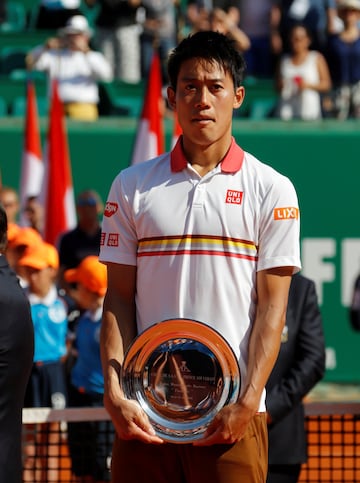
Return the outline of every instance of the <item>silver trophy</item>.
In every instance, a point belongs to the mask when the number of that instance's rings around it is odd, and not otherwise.
[[[185,319],[171,319],[156,324],[147,329],[136,338],[125,355],[122,371],[121,384],[127,398],[137,400],[147,415],[158,436],[170,443],[189,443],[201,438],[208,425],[223,406],[236,402],[239,395],[241,379],[237,358],[225,339],[215,330],[201,322]]]

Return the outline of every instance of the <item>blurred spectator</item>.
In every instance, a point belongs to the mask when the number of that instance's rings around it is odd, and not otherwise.
[[[76,299],[79,305],[84,311],[78,320],[76,327],[74,347],[76,351],[76,360],[71,370],[69,393],[69,406],[76,407],[103,407],[104,382],[100,354],[100,331],[103,306],[103,302],[107,286],[107,271],[106,266],[100,263],[97,256],[89,256],[84,258],[77,268],[65,271],[65,278],[69,284],[76,283]],[[112,449],[112,434],[105,430],[110,423],[104,422],[79,422],[75,423],[68,423],[68,441],[72,465],[72,472],[77,477],[76,481],[85,481],[81,478],[87,477],[86,481],[90,483],[110,481],[110,474],[109,465]],[[84,461],[88,462],[85,466]]]
[[[143,0],[141,4],[143,8],[144,16],[142,23],[142,32],[140,37],[141,53],[141,74],[143,79],[147,79],[152,59],[154,49],[158,49],[162,70],[163,85],[167,85],[167,60],[169,52],[176,46],[177,40],[177,31],[176,12],[175,5],[178,0]]]
[[[27,64],[30,69],[47,72],[50,79],[58,79],[59,85],[59,94],[64,104],[65,113],[72,119],[88,121],[95,121],[99,115],[97,105],[99,101],[98,81],[112,81],[112,69],[104,56],[99,52],[91,50],[89,44],[91,33],[87,20],[84,16],[78,15],[69,19],[65,27],[59,31],[58,37],[48,39],[44,45],[31,50],[27,58]]]
[[[35,349],[33,365],[25,401],[26,407],[50,407],[56,409],[65,409],[67,396],[65,375],[63,361],[67,352],[67,308],[63,300],[59,297],[55,283],[59,262],[58,253],[55,247],[47,243],[43,242],[34,246],[28,247],[17,264],[24,268],[28,286],[26,293],[30,302],[32,318],[34,327]],[[58,449],[61,441],[61,435],[59,423],[50,423],[48,438],[48,455],[45,462],[37,452],[38,444],[42,438],[41,432],[37,432],[29,438],[25,446],[24,481],[29,482],[36,481],[36,468],[42,467],[47,477],[44,481],[59,481],[59,472]]]
[[[250,42],[249,38],[246,34],[232,19],[231,15],[226,12],[226,11],[219,8],[215,8],[209,13],[210,29],[226,35],[234,40],[236,44],[238,49],[242,52],[247,51],[250,47]]]
[[[81,13],[80,8],[81,0],[40,0],[39,4],[39,8],[36,19],[35,27],[36,29],[51,30],[55,30],[65,26],[68,20],[75,15],[80,15]]]
[[[96,26],[96,32],[95,41],[97,48],[101,51],[112,66],[115,78],[128,82],[135,83],[141,81],[141,65],[140,38],[141,28],[138,22],[137,17],[138,8],[141,4],[141,0],[123,0],[119,1],[109,0],[85,0],[86,4],[90,7],[97,3],[101,4],[99,13],[95,22]]]
[[[68,290],[72,289],[63,278],[63,274],[65,270],[77,267],[84,258],[89,255],[99,255],[101,232],[100,216],[103,211],[103,203],[98,193],[93,190],[84,190],[78,196],[76,202],[78,221],[77,225],[74,229],[64,233],[60,239],[59,244],[60,269],[59,274],[59,286]]]
[[[339,33],[330,36],[328,52],[331,75],[334,85],[334,104],[335,116],[339,119],[343,120],[351,117],[360,118],[360,12],[360,0],[339,0],[338,5],[338,12],[343,24],[343,30]]]
[[[0,311],[1,315],[0,334],[0,443],[1,450],[0,455],[0,481],[6,483],[22,483],[22,409],[24,405],[24,398],[33,359],[34,349],[34,335],[29,303],[20,286],[17,277],[9,265],[6,258],[7,230],[7,219],[5,209],[0,204]]]
[[[337,15],[336,4],[336,0],[275,0],[275,4],[272,9],[272,40],[273,50],[278,56],[282,53],[287,52],[292,48],[288,41],[289,37],[289,33],[293,26],[301,23],[306,26],[311,36],[312,41],[311,48],[317,50],[324,54],[325,52],[329,33],[336,32],[336,21]]]
[[[307,440],[303,402],[304,398],[309,392],[324,375],[325,369],[325,345],[321,314],[318,303],[314,282],[297,273],[292,278],[289,294],[286,322],[282,335],[280,351],[276,362],[266,386],[266,404],[268,416],[269,442],[269,465],[267,483],[297,483],[302,463],[307,462]]]
[[[263,78],[268,78],[273,77],[275,69],[275,62],[272,54],[271,45],[271,10],[274,0],[239,0],[240,10],[240,27],[248,36],[250,40],[250,49],[246,51],[244,55],[247,67],[247,75]]]
[[[304,25],[299,24],[292,27],[289,33],[289,37],[290,53],[281,55],[278,69],[276,82],[280,96],[277,115],[284,120],[296,119],[309,120],[314,120],[322,118],[321,94],[329,91],[331,87],[331,81],[328,66],[324,56],[319,52],[310,50],[311,39],[308,31]]]
[[[36,196],[30,196],[25,200],[25,205],[23,209],[24,219],[27,226],[29,226],[37,231],[42,234],[43,233],[44,221],[43,217],[44,213],[43,207]]]
[[[9,239],[6,254],[9,264],[19,277],[20,283],[22,287],[26,287],[27,283],[23,267],[18,264],[19,260],[23,255],[26,249],[33,246],[37,246],[39,244],[43,241],[41,236],[39,232],[30,227],[18,227]]]
[[[206,0],[187,0],[186,16],[190,31],[195,32],[201,30],[210,30],[210,14],[214,8],[218,8],[224,11],[228,14],[228,21],[233,25],[239,25],[240,13],[237,0],[214,0],[210,1]]]
[[[7,216],[8,224],[17,223],[18,214],[20,209],[20,205],[18,193],[13,187],[3,186],[0,190],[0,202],[5,210]]]

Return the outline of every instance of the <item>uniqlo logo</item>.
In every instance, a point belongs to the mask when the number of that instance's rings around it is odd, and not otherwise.
[[[105,206],[104,215],[106,217],[110,217],[116,213],[118,208],[118,204],[113,202],[110,202],[108,201]]]
[[[106,233],[103,232],[101,233],[100,246],[104,246],[105,243]]]
[[[299,217],[299,209],[296,207],[282,207],[280,208],[275,208],[274,211],[274,220],[281,220],[298,219]]]
[[[243,196],[243,192],[242,191],[232,190],[227,190],[226,197],[226,203],[232,204],[236,204],[241,205],[242,203]]]
[[[119,234],[115,233],[110,233],[108,236],[107,246],[112,247],[118,247],[119,245]]]

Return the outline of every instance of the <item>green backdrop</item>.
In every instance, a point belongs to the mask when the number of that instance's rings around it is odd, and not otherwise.
[[[324,323],[327,349],[327,365],[326,380],[336,382],[360,382],[360,334],[353,331],[349,323],[348,310],[354,278],[360,270],[360,216],[359,212],[360,152],[360,122],[348,122],[325,121],[318,123],[285,123],[273,120],[260,122],[237,119],[234,123],[234,136],[241,146],[289,177],[297,189],[301,211],[301,234],[303,273],[316,280]],[[111,182],[115,175],[129,163],[136,130],[136,120],[120,118],[104,118],[93,124],[67,122],[75,192],[88,188],[96,189],[105,200]],[[0,144],[1,148],[0,165],[3,183],[18,188],[21,162],[23,119],[8,117],[0,120]],[[168,119],[165,126],[168,146],[171,138],[172,124]],[[47,120],[43,118],[41,122],[42,137],[45,138]]]

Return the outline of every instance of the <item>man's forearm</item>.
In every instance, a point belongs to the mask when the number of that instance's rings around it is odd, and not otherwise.
[[[285,324],[287,304],[292,271],[292,267],[281,267],[258,272],[257,277],[257,282],[258,302],[256,315],[249,341],[247,372],[244,389],[241,400],[243,404],[257,411],[263,391],[277,358],[280,348],[282,330]]]
[[[253,408],[255,412],[257,411],[263,391],[277,358],[280,349],[281,335],[285,321],[285,314],[270,311],[262,317],[258,317],[254,324],[254,328],[250,337],[248,366],[246,379],[244,380],[245,389],[242,396],[242,403]]]
[[[136,328],[134,310],[133,306],[121,303],[122,302],[109,294],[105,298],[100,340],[101,358],[104,376],[105,393],[110,394],[114,392],[119,395],[120,386],[119,386],[121,367],[126,350],[136,336]]]

